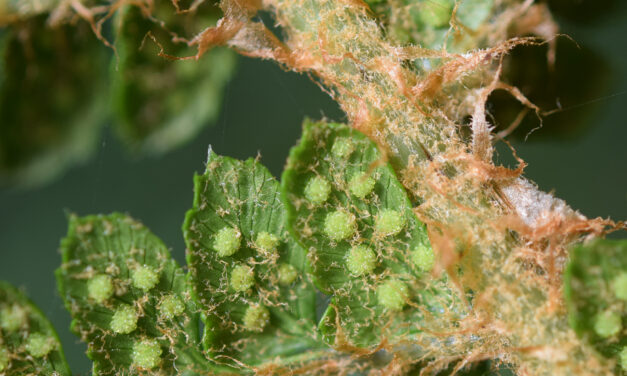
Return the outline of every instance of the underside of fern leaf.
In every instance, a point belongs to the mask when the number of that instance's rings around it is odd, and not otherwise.
[[[188,293],[185,273],[171,258],[164,244],[140,223],[123,214],[80,217],[71,214],[68,233],[62,242],[63,265],[56,271],[59,289],[72,318],[72,329],[88,346],[88,355],[94,362],[94,375],[133,375],[145,373],[169,375],[169,374],[202,375],[211,373],[212,369],[199,348],[198,317],[193,301]]]
[[[431,273],[436,261],[424,226],[412,212],[410,201],[392,169],[374,143],[362,134],[342,124],[308,122],[305,123],[302,140],[291,152],[283,178],[283,191],[288,210],[288,222],[293,235],[307,250],[312,273],[318,288],[334,297],[320,325],[326,340],[338,349],[356,347],[372,348],[382,344],[402,347],[414,356],[421,353],[420,347],[427,342],[436,340],[432,333],[451,331],[455,325],[441,319],[452,316],[461,318],[464,308],[447,282],[446,276],[434,277]]]
[[[315,325],[316,293],[305,271],[305,252],[289,235],[285,226],[285,210],[279,194],[279,184],[265,168],[255,160],[239,161],[210,152],[205,173],[195,177],[194,207],[188,212],[184,226],[184,233],[188,248],[188,259],[194,290],[205,319],[204,343],[213,359],[219,362],[249,366],[269,365],[276,359],[285,364],[291,357],[298,358],[320,347],[314,331]]]
[[[71,372],[67,364],[57,335],[51,324],[41,311],[18,290],[5,282],[0,281],[0,375],[39,375],[70,376]]]

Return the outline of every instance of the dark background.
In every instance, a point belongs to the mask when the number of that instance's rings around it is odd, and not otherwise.
[[[214,126],[206,129],[191,143],[167,155],[142,159],[130,155],[107,131],[97,154],[88,164],[69,170],[59,179],[44,187],[26,191],[0,190],[0,278],[23,288],[51,320],[58,331],[71,367],[76,374],[89,374],[91,363],[84,354],[85,347],[69,331],[70,319],[57,292],[53,272],[60,264],[59,241],[66,233],[66,213],[74,212],[80,215],[123,211],[142,221],[171,248],[174,257],[184,265],[184,245],[181,229],[184,213],[192,204],[192,177],[195,172],[202,172],[209,144],[218,153],[242,159],[262,154],[262,161],[275,176],[279,176],[290,148],[300,136],[300,124],[305,116],[342,121],[344,116],[335,103],[305,76],[284,72],[273,63],[240,58],[236,76],[227,87],[221,116]],[[529,130],[521,129],[511,140],[519,155],[529,163],[525,174],[547,192],[551,190],[585,215],[627,219],[627,70],[627,6],[616,1],[598,2],[598,15],[587,8],[560,7],[560,0],[553,5],[559,14],[562,30],[599,59],[591,64],[571,54],[573,62],[563,61],[569,68],[567,95],[575,92],[577,101],[564,106],[565,110],[554,121],[524,139]],[[507,148],[501,143],[498,148],[500,161],[511,161]],[[590,82],[597,88],[590,94]]]

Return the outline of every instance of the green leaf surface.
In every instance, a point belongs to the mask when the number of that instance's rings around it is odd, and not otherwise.
[[[340,348],[347,346],[374,346],[386,337],[393,342],[413,333],[419,333],[424,325],[430,325],[431,330],[437,330],[438,316],[446,311],[456,310],[453,295],[447,285],[446,278],[433,279],[429,274],[435,260],[424,226],[413,213],[411,204],[406,193],[375,144],[362,134],[344,125],[306,122],[300,144],[292,149],[283,178],[283,193],[287,208],[290,230],[308,252],[308,258],[315,283],[323,292],[333,295],[332,301],[322,320],[321,329],[327,341]]]
[[[217,48],[203,55],[200,60],[175,60],[160,56],[160,52],[175,57],[187,57],[196,55],[195,49],[188,46],[187,41],[206,28],[215,24],[221,12],[212,2],[204,2],[193,11],[178,14],[172,1],[157,1],[148,9],[126,5],[117,14],[116,47],[119,59],[113,61],[112,73],[113,77],[113,105],[117,120],[115,125],[117,132],[130,147],[150,152],[160,152],[167,151],[187,141],[218,116],[221,106],[222,89],[232,75],[235,57],[232,51]],[[146,18],[146,11],[152,15]]]
[[[583,337],[596,347],[604,356],[618,360],[620,354],[627,346],[627,240],[596,240],[592,242],[574,247],[571,252],[571,259],[564,275],[564,284],[566,299],[569,310],[570,323],[579,336]]]
[[[489,46],[485,44],[490,40],[490,18],[508,8],[489,0],[397,0],[393,1],[383,0],[365,0],[376,16],[386,28],[389,38],[398,44],[413,45],[434,50],[439,50],[445,48],[450,53],[464,53]],[[414,67],[420,72],[430,71],[441,65],[441,58],[419,58],[414,61]],[[457,9],[453,18],[456,3]],[[451,27],[452,22],[456,27]]]
[[[314,335],[316,293],[305,272],[306,257],[303,249],[290,238],[285,227],[285,211],[279,196],[279,184],[266,168],[251,158],[244,162],[210,153],[205,173],[195,177],[194,207],[187,214],[183,228],[188,250],[187,257],[195,293],[205,316],[205,345],[216,362],[246,366],[270,366],[279,355],[283,364],[298,366],[304,361],[326,356],[313,350],[320,346]]]
[[[149,373],[155,375],[202,375],[213,374],[213,368],[204,357],[200,350],[198,327],[198,313],[188,291],[185,273],[171,258],[166,246],[142,224],[125,215],[118,213],[105,216],[70,217],[68,234],[61,243],[63,264],[57,271],[59,289],[72,318],[72,329],[88,346],[88,356],[94,361],[93,374],[98,375],[133,375]]]
[[[494,0],[464,0],[460,2],[456,15],[457,19],[462,23],[462,25],[473,30],[478,29],[483,23],[487,21],[494,9]]]
[[[71,372],[67,364],[57,335],[51,324],[39,309],[19,291],[8,283],[0,281],[0,375],[47,375],[70,376]]]
[[[47,24],[47,15],[40,15],[14,24],[0,31],[0,117],[2,124],[0,128],[0,185],[14,184],[35,185],[50,180],[69,165],[85,159],[95,150],[100,129],[106,117],[107,92],[105,82],[107,52],[86,24],[51,26]]]

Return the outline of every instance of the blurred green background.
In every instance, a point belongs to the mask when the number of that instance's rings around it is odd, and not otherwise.
[[[240,158],[255,157],[259,152],[262,161],[276,176],[280,175],[289,150],[300,136],[300,124],[305,116],[342,121],[345,117],[336,104],[305,76],[284,72],[275,63],[239,58],[236,77],[227,85],[220,118],[214,126],[206,128],[193,142],[165,155],[140,158],[132,156],[107,130],[101,141],[98,153],[88,164],[70,169],[60,178],[46,186],[26,191],[7,189],[0,191],[0,278],[23,288],[51,320],[59,332],[69,362],[75,374],[88,375],[91,364],[84,354],[85,348],[69,330],[70,319],[57,292],[53,271],[60,265],[59,241],[66,231],[66,214],[72,211],[80,215],[118,211],[125,212],[142,221],[170,247],[175,258],[184,265],[184,244],[181,231],[184,213],[192,204],[192,175],[203,170],[209,144],[218,153]],[[617,1],[597,2],[598,14],[581,5],[577,12],[555,0],[554,9],[559,12],[560,29],[583,47],[572,49],[563,61],[558,54],[558,66],[568,67],[568,74],[561,78],[565,92],[540,88],[540,94],[548,94],[553,103],[560,99],[564,111],[545,122],[545,127],[534,132],[524,141],[526,133],[537,124],[530,121],[510,139],[520,156],[529,163],[525,174],[547,192],[551,190],[585,215],[627,219],[627,50],[627,4]],[[510,152],[501,142],[498,148],[499,160],[511,164]],[[594,59],[583,59],[577,51],[594,55]],[[523,74],[520,85],[524,88],[526,79],[533,74]],[[565,104],[561,95],[571,98]],[[495,118],[499,119],[496,99]],[[554,106],[543,104],[548,110]]]

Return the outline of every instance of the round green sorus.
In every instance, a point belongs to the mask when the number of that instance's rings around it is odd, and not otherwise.
[[[264,251],[270,252],[275,251],[279,243],[278,237],[274,235],[264,231],[259,233],[256,238],[255,242],[255,246]]]
[[[385,209],[378,213],[375,219],[375,231],[379,234],[387,236],[392,235],[396,235],[402,230],[405,225],[406,220],[403,215],[399,212],[395,210],[391,209]]]
[[[325,219],[324,229],[325,234],[332,240],[337,241],[345,239],[351,236],[356,230],[356,224],[354,215],[341,210],[339,210],[328,214]]]
[[[241,242],[241,234],[239,230],[235,228],[228,227],[224,227],[215,235],[214,248],[217,252],[220,257],[224,257],[233,255],[240,248]]]
[[[246,310],[244,315],[243,322],[244,327],[248,330],[261,332],[266,325],[269,321],[270,314],[268,310],[265,306],[261,305],[250,305]]]
[[[55,347],[55,339],[47,336],[41,333],[33,333],[28,336],[25,347],[28,353],[34,357],[39,358],[43,357],[49,354]]]
[[[411,253],[411,259],[415,266],[417,266],[421,271],[426,272],[431,271],[435,263],[435,256],[433,250],[429,247],[423,244],[419,244]]]
[[[284,263],[279,266],[278,277],[280,285],[288,285],[295,281],[298,276],[298,272],[296,268],[290,264]]]
[[[144,339],[144,340],[133,343],[132,360],[134,366],[144,369],[152,369],[158,366],[161,360],[162,349],[156,340]]]
[[[621,300],[627,301],[627,272],[621,272],[612,282],[612,288],[616,297]]]
[[[8,366],[10,361],[9,354],[7,349],[1,345],[0,346],[0,372],[3,372]]]
[[[179,298],[175,296],[170,294],[165,296],[161,299],[158,307],[160,316],[166,319],[172,319],[180,315],[184,312],[185,307],[183,302]]]
[[[117,308],[117,309],[113,315],[110,324],[111,329],[115,332],[121,334],[126,334],[130,333],[136,329],[138,317],[137,313],[133,307],[129,305],[124,304]]]
[[[425,24],[434,27],[443,27],[447,25],[451,19],[453,8],[453,3],[448,0],[428,0],[419,2],[419,19]]]
[[[346,137],[337,137],[334,142],[331,149],[331,152],[333,156],[340,159],[348,157],[352,153],[354,149],[354,143],[350,138]]]
[[[96,302],[101,304],[112,296],[114,291],[113,284],[112,280],[110,276],[105,274],[98,274],[89,280],[87,284],[88,296],[90,298]]]
[[[244,292],[250,289],[254,285],[255,281],[255,276],[253,268],[247,265],[239,264],[241,265],[237,265],[232,269],[230,279],[230,287],[235,291],[240,292]]]
[[[604,338],[606,338],[618,334],[622,329],[621,316],[609,310],[598,314],[595,318],[594,326],[594,330],[596,334]]]
[[[349,189],[352,195],[356,196],[355,197],[363,199],[373,190],[376,183],[374,179],[365,173],[359,173],[354,175],[349,182]]]
[[[310,202],[314,204],[321,204],[327,200],[331,191],[331,184],[324,178],[320,176],[317,176],[310,178],[304,190],[305,198]]]
[[[371,249],[364,245],[358,245],[351,248],[348,254],[346,261],[346,265],[350,273],[357,276],[368,274],[372,272],[376,268],[377,259],[376,254]]]
[[[25,309],[16,304],[11,305],[3,307],[0,311],[0,327],[5,330],[9,332],[13,332],[27,325],[27,314]]]
[[[159,281],[159,274],[151,268],[147,266],[139,266],[132,271],[132,283],[134,287],[142,290],[147,291],[151,289],[156,286]]]
[[[622,349],[619,354],[619,360],[620,364],[623,369],[623,370],[627,371],[627,346],[623,346]]]
[[[391,311],[401,311],[406,304],[409,297],[409,291],[407,285],[402,281],[395,279],[390,279],[378,286],[376,292],[378,304]]]

